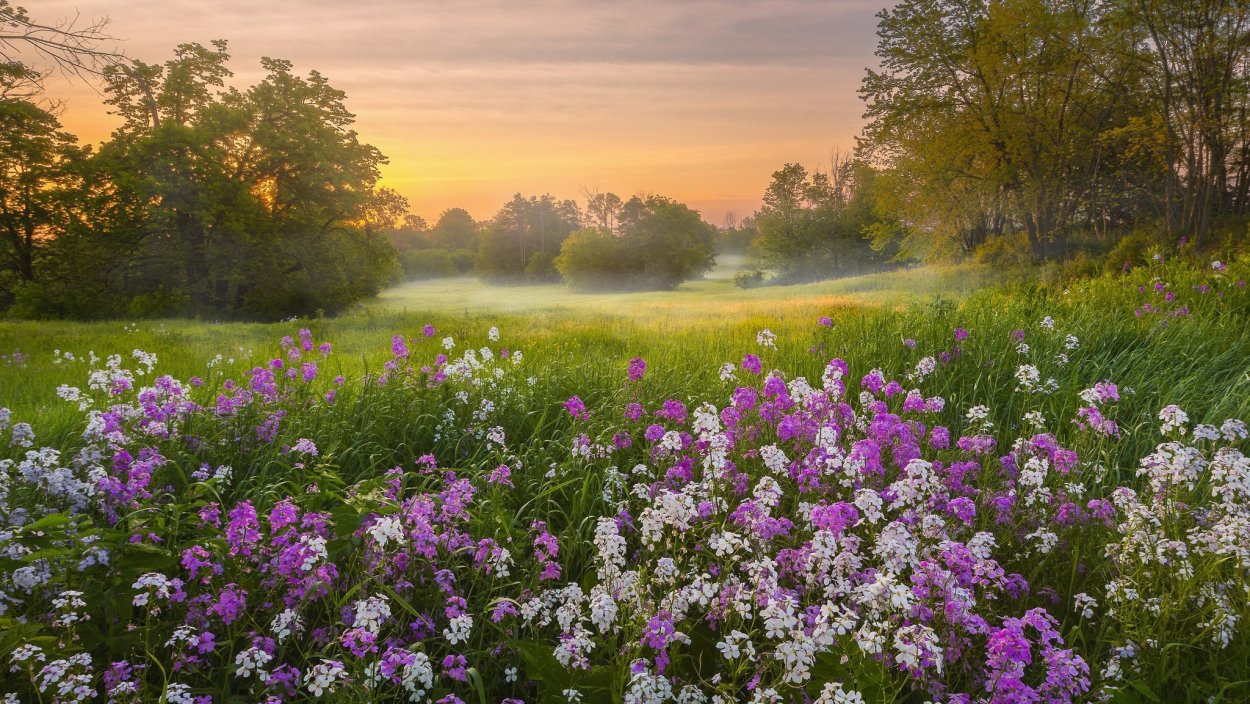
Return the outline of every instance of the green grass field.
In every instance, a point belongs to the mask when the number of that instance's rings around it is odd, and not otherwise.
[[[740,289],[731,284],[726,266],[699,281],[688,282],[675,291],[627,293],[577,293],[562,285],[491,286],[470,278],[412,282],[384,291],[376,300],[338,318],[267,324],[173,320],[114,321],[87,323],[58,321],[0,322],[0,354],[20,352],[31,357],[25,366],[0,363],[5,402],[12,408],[46,407],[59,383],[78,383],[71,373],[61,374],[51,355],[56,349],[82,354],[94,351],[101,356],[141,349],[158,353],[163,371],[181,377],[205,374],[207,363],[219,354],[243,369],[270,356],[277,339],[307,324],[322,338],[333,340],[343,373],[362,373],[384,356],[391,334],[411,332],[428,322],[458,338],[496,324],[507,331],[514,345],[529,350],[563,354],[572,349],[598,358],[619,359],[636,351],[661,352],[670,344],[701,346],[765,327],[807,329],[818,315],[884,317],[913,305],[951,304],[1003,277],[979,268],[925,268],[801,285]]]

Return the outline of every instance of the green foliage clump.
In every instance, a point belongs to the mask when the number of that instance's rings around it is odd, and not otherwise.
[[[763,271],[759,269],[745,269],[735,272],[733,279],[734,285],[739,288],[755,288],[763,285],[765,281],[765,275]]]
[[[874,249],[868,237],[869,228],[879,220],[872,210],[873,175],[870,169],[848,160],[838,162],[830,173],[818,172],[810,174],[801,164],[789,164],[775,173],[763,197],[764,206],[754,220],[759,233],[753,245],[766,263],[777,270],[782,280],[810,280],[843,276],[879,267],[887,257]]]
[[[472,269],[476,254],[473,250],[463,249],[415,249],[403,252],[399,256],[401,266],[406,277],[413,279],[441,278],[467,275]]]
[[[697,212],[685,205],[661,196],[649,196],[645,199],[635,196],[623,205],[616,230],[603,227],[584,228],[572,234],[564,243],[555,264],[563,278],[576,288],[616,288],[671,289],[686,280],[707,272],[714,265],[716,229],[703,221]]]
[[[494,282],[507,283],[549,281],[558,280],[559,274],[551,261],[557,256],[564,241],[582,223],[582,213],[576,202],[571,200],[558,201],[548,194],[526,198],[518,193],[499,212],[480,234],[476,270],[483,279]]]

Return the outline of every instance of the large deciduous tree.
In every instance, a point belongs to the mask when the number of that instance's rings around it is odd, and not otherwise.
[[[485,279],[497,281],[543,281],[558,280],[559,275],[553,263],[565,239],[582,224],[583,216],[577,202],[570,200],[557,200],[549,195],[525,197],[518,193],[511,201],[504,205],[480,235],[477,270]]]
[[[878,47],[881,69],[869,71],[861,87],[868,123],[860,143],[862,156],[895,172],[887,182],[904,191],[893,198],[906,225],[926,233],[942,248],[942,240],[968,250],[1005,229],[1024,230],[1036,257],[1048,256],[1081,218],[1096,183],[1095,175],[1109,158],[1102,135],[1123,123],[1122,101],[1139,75],[1134,27],[1121,21],[1113,4],[1090,0],[906,0],[879,14]]]
[[[104,69],[108,102],[123,122],[89,165],[86,207],[94,216],[75,231],[65,250],[96,259],[84,283],[119,294],[131,313],[199,313],[271,317],[333,310],[378,290],[394,273],[394,254],[383,230],[392,229],[407,210],[407,202],[392,191],[376,187],[384,156],[358,139],[342,93],[315,71],[300,77],[286,60],[262,59],[265,78],[245,91],[231,87],[226,42],[217,40],[210,45],[181,44],[167,63],[116,65]]]
[[[877,220],[869,196],[873,174],[867,166],[835,153],[831,170],[810,172],[800,164],[788,164],[774,174],[763,196],[763,206],[754,219],[758,233],[754,246],[766,264],[777,270],[784,280],[824,278],[858,272],[882,258],[871,250],[867,228]]]
[[[57,117],[45,108],[26,99],[0,97],[0,273],[0,302],[11,297],[17,285],[35,281],[37,259],[43,246],[62,233],[68,221],[72,197],[77,181],[77,168],[87,152],[78,146],[76,138],[63,131]],[[0,66],[0,88],[9,81],[22,79],[22,69],[16,65]]]

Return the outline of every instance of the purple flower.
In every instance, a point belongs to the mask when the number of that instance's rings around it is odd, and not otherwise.
[[[687,417],[687,410],[684,404],[674,399],[668,399],[663,403],[661,408],[656,411],[654,415],[676,423],[684,423]]]
[[[219,616],[224,623],[228,625],[236,620],[246,607],[246,592],[238,588],[233,583],[226,586],[220,593],[217,600],[208,611]]]
[[[578,396],[574,395],[567,400],[564,404],[564,408],[568,411],[571,416],[576,419],[584,419],[588,418],[586,407],[582,400]]]
[[[761,373],[762,369],[762,364],[760,358],[753,354],[748,354],[744,356],[741,365],[743,369],[757,375]]]
[[[260,538],[258,527],[257,514],[250,500],[246,500],[232,508],[228,515],[229,521],[226,528],[226,536],[227,542],[230,546],[230,554],[235,555],[239,554],[250,555]]]
[[[392,345],[391,350],[394,357],[399,358],[406,358],[409,354],[409,349],[405,338],[401,335],[395,335],[392,340]]]
[[[628,368],[628,377],[633,382],[639,382],[643,377],[646,370],[646,363],[644,359],[640,357],[635,357],[630,362]]]
[[[510,479],[511,473],[510,467],[506,464],[501,464],[490,472],[487,481],[490,483],[502,484],[510,487],[514,486]]]
[[[811,522],[815,528],[828,530],[837,535],[841,534],[846,528],[852,527],[859,522],[859,514],[854,505],[844,502],[838,502],[831,505],[817,505],[812,507],[810,517]]]
[[[306,438],[300,438],[291,449],[293,452],[309,454],[314,457],[318,457],[318,450],[314,441]]]

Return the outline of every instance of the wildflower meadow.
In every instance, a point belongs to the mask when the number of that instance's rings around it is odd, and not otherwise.
[[[0,648],[6,702],[706,702],[1234,702],[1250,698],[1250,478],[1246,418],[1250,417],[1250,269],[1245,262],[1198,267],[1160,262],[1072,285],[991,288],[952,300],[832,308],[783,306],[691,327],[661,317],[614,321],[592,313],[369,314],[259,326],[159,323],[53,324],[38,335],[16,323],[0,329],[7,351],[0,368]]]

